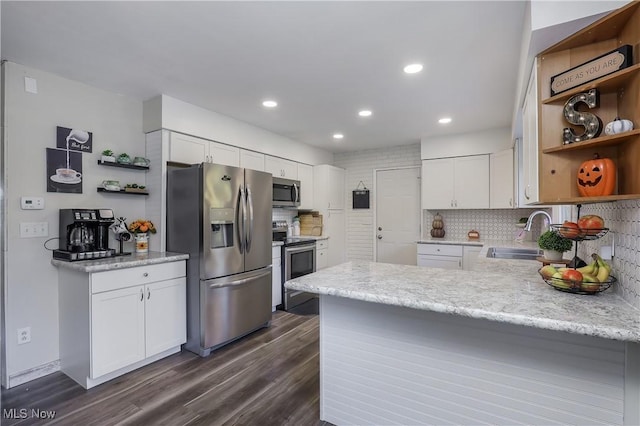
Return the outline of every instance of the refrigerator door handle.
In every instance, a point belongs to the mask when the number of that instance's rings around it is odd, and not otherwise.
[[[238,197],[237,207],[236,212],[237,234],[239,242],[239,249],[241,254],[244,254],[244,241],[245,243],[244,234],[245,215],[244,208],[244,200],[243,193],[244,195],[244,190],[242,186],[240,186]]]
[[[295,202],[299,202],[299,191],[297,186],[298,185],[294,183],[293,185],[294,193],[295,193],[293,201]]]
[[[248,214],[249,222],[248,231],[246,237],[246,250],[248,253],[251,249],[252,238],[253,234],[254,222],[254,212],[253,207],[252,194],[249,186],[247,184],[246,189],[246,197],[248,208]]]
[[[253,275],[249,277],[237,280],[226,282],[216,283],[212,284],[208,284],[208,288],[211,289],[243,285],[251,281],[254,281],[260,278],[271,274],[271,268],[267,269],[269,270],[263,272],[259,274]]]

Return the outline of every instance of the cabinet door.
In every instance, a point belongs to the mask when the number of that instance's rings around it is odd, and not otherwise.
[[[473,246],[465,246],[463,253],[463,270],[472,270],[475,263],[481,250],[481,247]]]
[[[92,294],[91,315],[91,377],[96,378],[141,360],[145,358],[145,317],[144,286],[138,286],[100,293]]]
[[[240,161],[240,152],[239,148],[228,145],[218,143],[214,142],[209,142],[209,151],[208,162],[230,166],[239,167]]]
[[[276,306],[282,304],[282,294],[281,271],[281,258],[277,257],[272,259],[272,311],[275,311]]]
[[[328,267],[328,249],[322,249],[316,251],[316,270],[320,270],[325,268]]]
[[[240,152],[240,167],[260,171],[265,171],[265,155],[260,153],[255,152],[241,149]]]
[[[171,132],[169,152],[169,157],[168,161],[172,161],[191,164],[201,163],[207,161],[209,146],[208,148],[209,141],[189,136]]]
[[[538,185],[538,122],[537,72],[536,64],[534,63],[530,79],[523,106],[522,116],[523,122],[523,180],[524,200],[525,204],[537,203],[539,198]]]
[[[422,160],[421,186],[422,200],[422,209],[449,209],[454,208],[453,202],[454,196],[454,161],[451,157],[446,159]]]
[[[454,206],[459,209],[478,209],[489,208],[489,155],[478,155],[476,156],[456,157],[454,164],[455,175],[454,184]]]
[[[345,189],[345,170],[337,167],[330,166],[328,170],[329,199],[328,209],[344,209]]]
[[[345,226],[345,214],[344,210],[328,210],[326,214],[323,218],[326,235],[329,237],[328,241],[327,266],[333,266],[345,262],[346,258],[346,240],[345,235],[346,231]]]
[[[300,198],[301,203],[298,209],[307,209],[311,210],[314,206],[314,191],[313,186],[314,184],[313,167],[309,165],[299,163],[297,164],[298,170],[298,179],[300,182],[301,189]]]
[[[510,149],[495,153],[490,155],[490,208],[495,209],[506,209],[514,207],[514,158],[512,149]]]
[[[283,172],[283,176],[284,178],[297,180],[298,178],[298,165],[296,162],[288,160],[281,159],[281,165]]]
[[[278,177],[290,179],[297,179],[297,163],[292,161],[270,156],[265,154],[265,171],[271,173],[274,177]]]
[[[425,255],[419,254],[417,258],[417,262],[418,266],[423,266],[427,267],[440,268],[454,270],[462,270],[462,258],[453,256],[443,256]]]
[[[186,342],[186,277],[157,282],[145,286],[145,337],[145,356],[149,357]]]

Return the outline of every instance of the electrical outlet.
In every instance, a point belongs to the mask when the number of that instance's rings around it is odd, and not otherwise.
[[[17,330],[18,342],[18,344],[22,344],[29,343],[31,340],[31,328],[29,327],[25,327]]]

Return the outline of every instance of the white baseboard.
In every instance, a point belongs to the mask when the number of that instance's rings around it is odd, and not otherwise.
[[[60,370],[60,360],[56,360],[24,371],[9,375],[8,382],[5,387],[8,389],[28,382],[50,374],[56,372]]]

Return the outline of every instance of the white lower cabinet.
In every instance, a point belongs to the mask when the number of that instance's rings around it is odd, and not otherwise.
[[[421,266],[459,270],[471,270],[481,249],[481,246],[468,246],[449,244],[439,244],[417,243],[417,265]]]
[[[316,270],[320,270],[328,267],[328,240],[318,240],[316,243]]]
[[[186,343],[186,267],[185,260],[160,264],[128,268],[102,272],[88,273],[59,268],[60,364],[63,372],[87,389],[132,370],[179,351],[181,344]]]
[[[282,303],[282,294],[281,271],[281,246],[273,246],[272,249],[272,312],[276,310],[276,307]]]

